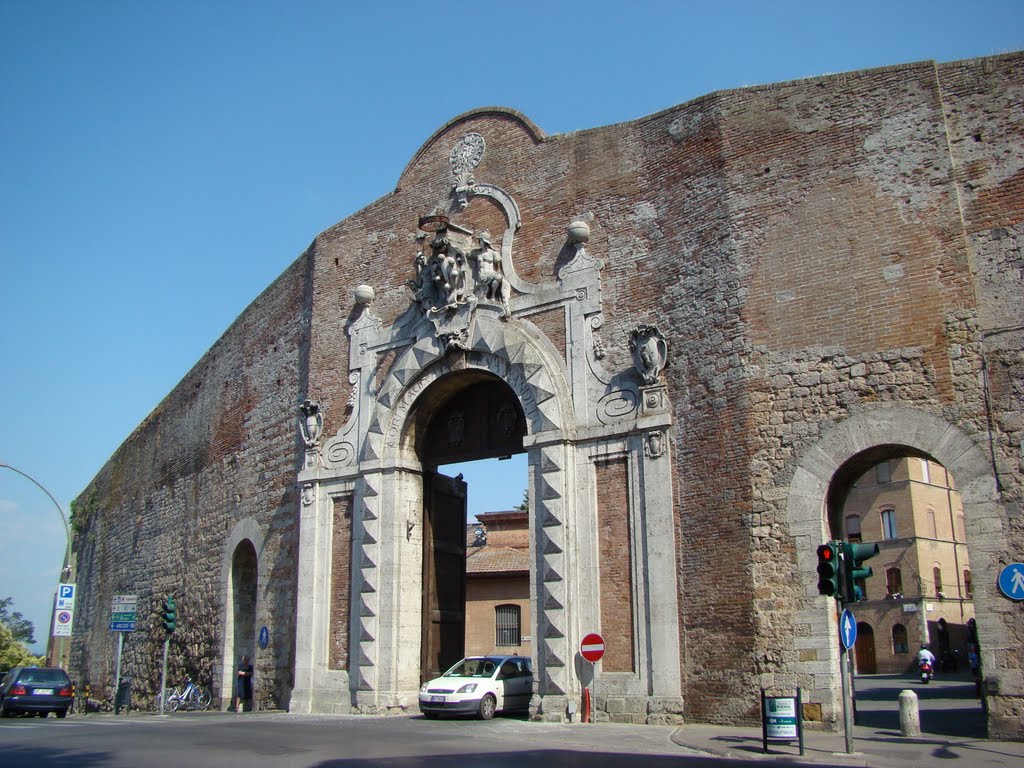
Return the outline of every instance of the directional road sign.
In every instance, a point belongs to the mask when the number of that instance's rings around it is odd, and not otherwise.
[[[1019,602],[1024,600],[1024,564],[1020,563],[1011,563],[1003,568],[999,573],[998,582],[998,586],[1003,595],[1011,600]]]
[[[856,621],[852,613],[849,609],[844,609],[840,621],[840,635],[843,646],[848,650],[854,646],[857,638],[857,626]]]
[[[603,657],[605,648],[604,641],[601,635],[596,633],[590,633],[585,636],[581,643],[581,654],[585,660],[594,663],[598,661]]]

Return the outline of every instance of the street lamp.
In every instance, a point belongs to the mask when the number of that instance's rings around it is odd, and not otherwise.
[[[28,474],[0,460],[0,467],[8,469],[27,479],[44,492],[53,503],[57,510],[64,526],[66,538],[66,547],[62,570],[59,579],[59,583],[68,581],[71,577],[71,535],[67,518],[60,505],[50,491]],[[61,638],[60,654],[63,658],[63,638]],[[52,650],[52,635],[48,643],[48,648]]]

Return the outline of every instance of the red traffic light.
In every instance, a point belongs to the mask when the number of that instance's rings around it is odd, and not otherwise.
[[[818,547],[817,553],[820,560],[827,562],[833,561],[835,555],[835,551],[833,547],[827,544]]]

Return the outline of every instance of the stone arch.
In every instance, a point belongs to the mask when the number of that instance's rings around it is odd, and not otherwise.
[[[531,522],[536,589],[543,614],[536,616],[535,651],[542,668],[544,691],[558,695],[566,690],[566,668],[573,656],[567,640],[566,595],[566,498],[575,481],[575,460],[569,440],[576,427],[564,361],[532,324],[521,321],[503,322],[478,312],[467,334],[464,349],[448,352],[432,336],[421,339],[399,357],[381,385],[371,406],[361,459],[364,470],[358,479],[360,532],[355,556],[359,565],[353,636],[361,638],[353,671],[357,706],[367,711],[389,696],[412,703],[420,682],[402,676],[416,656],[396,638],[387,641],[396,651],[386,651],[380,636],[393,632],[396,621],[403,627],[397,633],[409,637],[420,619],[408,606],[402,615],[392,615],[395,603],[390,596],[393,568],[409,568],[416,556],[411,548],[398,553],[396,547],[412,546],[416,527],[418,474],[421,470],[413,439],[406,428],[420,394],[440,378],[466,370],[484,371],[503,380],[518,398],[526,423],[525,446],[530,470]],[[398,654],[403,661],[398,665],[380,657],[382,653]],[[396,530],[406,534],[398,542],[385,532]],[[391,615],[388,622],[380,621],[381,614]],[[366,691],[366,705],[358,698]]]
[[[988,455],[965,430],[929,412],[906,406],[888,406],[862,411],[831,427],[798,457],[787,499],[786,516],[797,553],[796,569],[805,598],[802,608],[795,612],[795,624],[811,627],[813,636],[807,640],[815,649],[819,661],[829,661],[828,670],[838,669],[838,636],[835,613],[828,601],[816,599],[815,554],[817,545],[833,536],[828,524],[828,510],[837,508],[839,500],[830,495],[841,492],[845,482],[877,461],[900,454],[928,456],[943,464],[956,480],[964,502],[969,553],[972,571],[985,574],[976,583],[995,583],[998,567],[995,544],[1004,542],[1005,521],[998,501],[995,479]],[[994,594],[975,590],[976,615],[988,617],[990,635],[1005,631]],[[834,714],[839,708],[838,694],[833,685],[830,691],[823,688],[817,693],[832,704]],[[833,529],[841,537],[842,526]]]
[[[222,552],[221,573],[224,601],[222,625],[224,629],[220,681],[222,706],[227,706],[233,694],[234,670],[240,656],[244,653],[254,660],[256,656],[256,609],[260,579],[261,554],[265,543],[265,534],[253,518],[248,517],[236,523],[225,542]]]
[[[528,434],[535,435],[543,432],[572,430],[572,399],[566,382],[565,363],[543,336],[524,323],[514,325],[479,315],[473,324],[464,353],[449,355],[433,336],[420,339],[398,359],[381,386],[376,398],[363,451],[363,458],[396,458],[408,449],[400,442],[405,422],[415,401],[426,388],[443,376],[460,369],[475,368],[488,371],[505,380],[518,397],[527,421]]]

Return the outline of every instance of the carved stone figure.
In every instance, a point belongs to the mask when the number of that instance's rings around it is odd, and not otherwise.
[[[307,448],[311,450],[316,449],[323,425],[323,417],[318,403],[307,398],[300,406],[299,410],[302,416],[300,420],[300,428],[304,442]]]
[[[667,343],[658,328],[652,325],[640,324],[632,333],[629,346],[633,356],[634,365],[641,376],[645,384],[653,384],[657,382],[661,372],[667,364]]]
[[[490,234],[487,230],[481,230],[476,236],[479,246],[468,254],[468,258],[476,264],[476,277],[475,290],[484,293],[487,299],[499,302],[503,311],[501,316],[504,320],[510,315],[509,300],[510,291],[508,283],[505,279],[502,266],[502,259],[500,251],[494,248]]]

